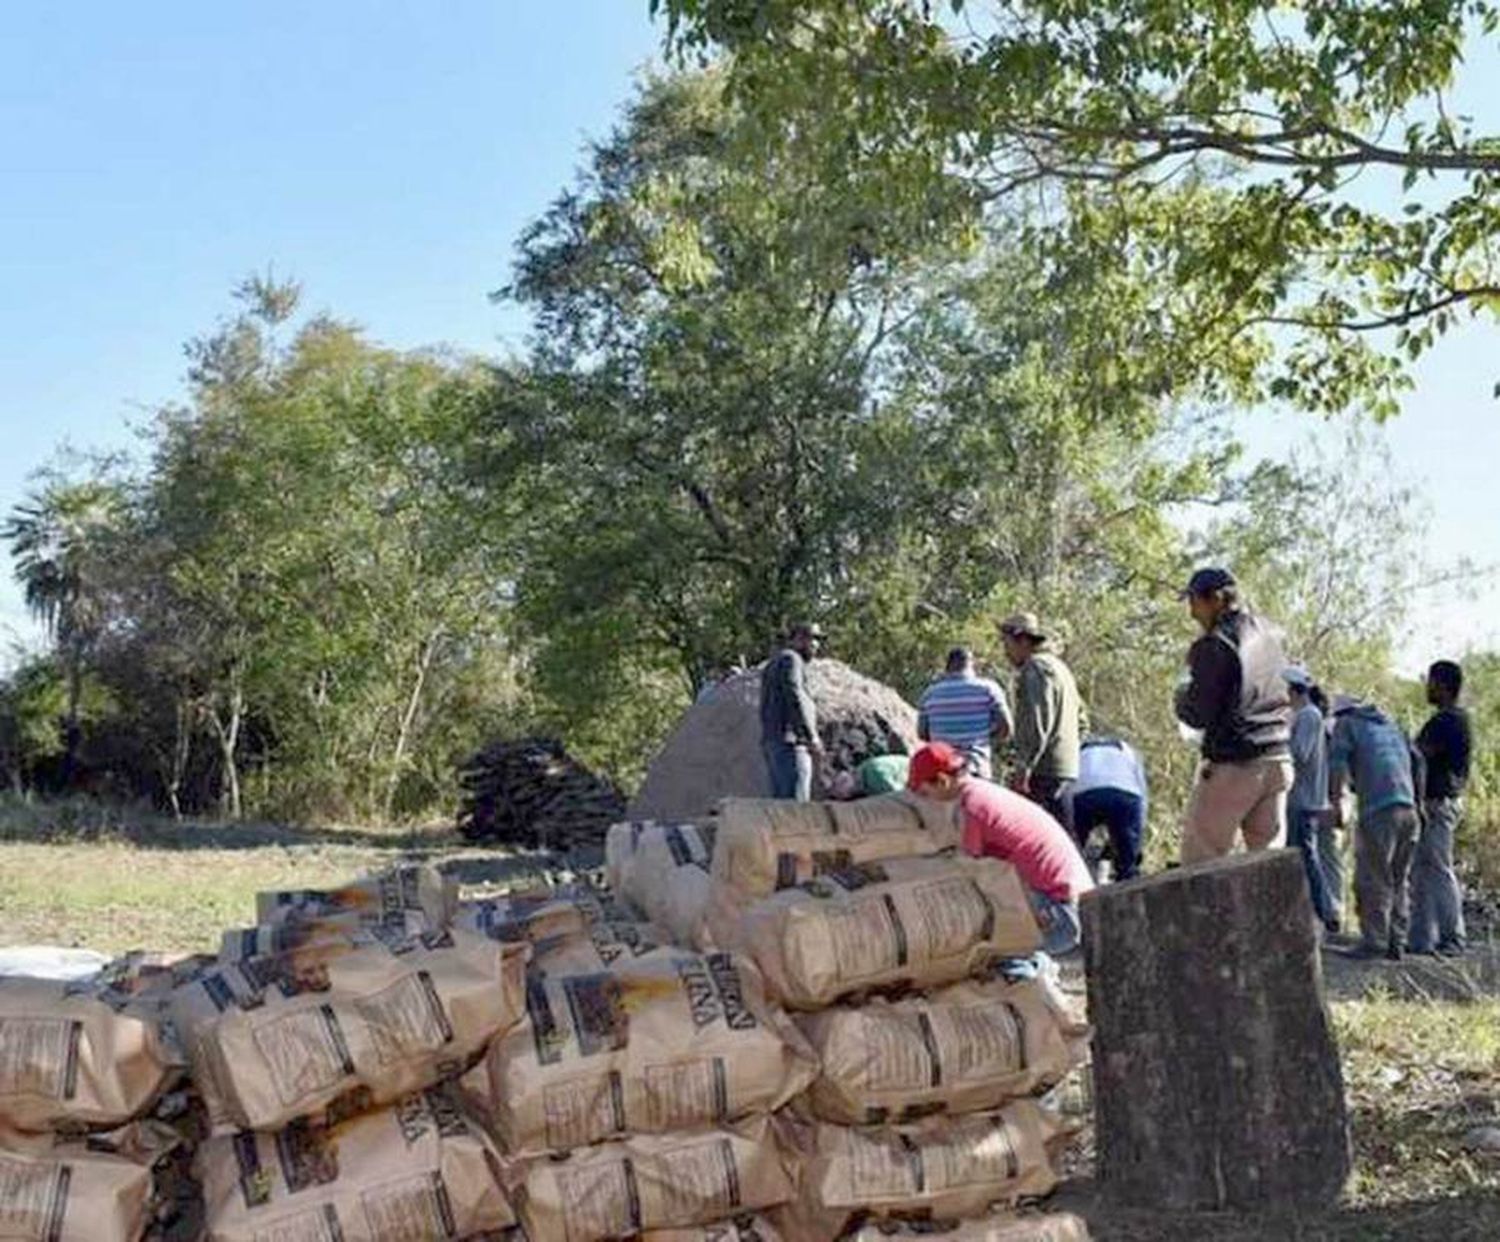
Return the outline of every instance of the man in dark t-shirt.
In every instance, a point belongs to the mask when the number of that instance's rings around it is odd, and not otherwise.
[[[1457,703],[1462,689],[1462,669],[1457,663],[1444,660],[1433,663],[1428,672],[1426,690],[1428,702],[1436,709],[1419,733],[1415,744],[1426,762],[1425,782],[1421,792],[1423,823],[1411,871],[1412,913],[1408,950],[1414,953],[1461,954],[1465,945],[1461,892],[1453,864],[1453,843],[1462,815],[1462,797],[1468,777],[1472,742],[1469,716]]]
[[[815,763],[825,755],[818,728],[816,706],[807,685],[806,665],[818,655],[824,636],[821,627],[804,622],[791,626],[786,646],[771,657],[762,668],[760,710],[762,730],[762,742],[773,798],[808,802],[811,798]]]

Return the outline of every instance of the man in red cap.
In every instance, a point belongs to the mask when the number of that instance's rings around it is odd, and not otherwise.
[[[991,782],[968,776],[964,756],[951,745],[942,742],[925,744],[910,758],[908,789],[926,798],[959,804],[964,851],[972,855],[996,857],[1013,864],[1026,888],[1042,934],[1042,950],[1054,956],[1076,947],[1080,938],[1079,897],[1095,886],[1086,863],[1069,832],[1041,806],[1016,793]]]

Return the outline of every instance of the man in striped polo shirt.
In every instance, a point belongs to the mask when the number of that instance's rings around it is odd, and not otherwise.
[[[964,758],[969,774],[992,780],[992,740],[1002,744],[1010,737],[1013,725],[1010,709],[1004,692],[996,682],[977,675],[971,651],[957,646],[948,653],[945,674],[927,687],[919,702],[918,733],[923,741],[944,742],[954,747]]]

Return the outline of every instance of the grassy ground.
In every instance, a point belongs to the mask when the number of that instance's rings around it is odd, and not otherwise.
[[[1326,959],[1329,992],[1339,1033],[1354,1129],[1356,1168],[1343,1209],[1327,1218],[1280,1220],[1123,1213],[1099,1201],[1086,1181],[1063,1192],[1063,1203],[1087,1215],[1098,1242],[1247,1242],[1251,1239],[1353,1240],[1400,1239],[1415,1242],[1500,1239],[1500,1161],[1469,1153],[1462,1140],[1472,1126],[1500,1123],[1500,956],[1492,944],[1458,966],[1427,962],[1353,964],[1333,954]],[[310,886],[351,877],[410,853],[450,858],[461,853],[458,841],[440,832],[392,833],[364,830],[294,831],[267,825],[179,825],[77,805],[34,807],[0,801],[0,944],[53,943],[117,952],[132,948],[213,950],[222,929],[252,921],[257,889]],[[478,876],[486,864],[471,853],[459,870]]]
[[[111,954],[134,948],[216,952],[221,930],[254,922],[254,893],[267,888],[310,887],[358,875],[391,860],[414,843],[412,836],[361,831],[301,833],[266,825],[179,825],[139,816],[125,818],[81,804],[38,806],[0,802],[0,944],[48,943],[91,948]]]

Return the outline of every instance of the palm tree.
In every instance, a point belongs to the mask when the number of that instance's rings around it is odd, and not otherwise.
[[[124,507],[118,487],[98,481],[77,483],[52,482],[12,511],[0,534],[9,543],[17,579],[22,583],[26,604],[56,646],[67,674],[67,702],[65,726],[64,783],[72,784],[80,738],[79,715],[83,673],[88,652],[103,629],[105,618],[104,572],[109,536],[116,529]]]

